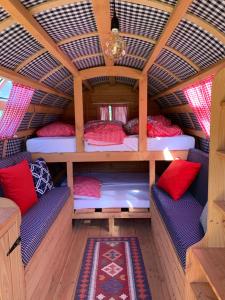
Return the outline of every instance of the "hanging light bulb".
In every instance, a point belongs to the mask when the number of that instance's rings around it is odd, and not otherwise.
[[[105,46],[105,54],[109,57],[114,60],[118,59],[126,54],[126,48],[125,43],[123,39],[119,34],[119,20],[117,16],[116,17],[115,4],[115,0],[114,1],[114,8],[113,17],[111,21],[111,38],[106,42]]]

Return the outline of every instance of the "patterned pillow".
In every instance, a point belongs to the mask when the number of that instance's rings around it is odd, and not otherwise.
[[[42,158],[40,158],[35,161],[30,163],[30,169],[32,174],[36,192],[39,198],[48,191],[49,191],[54,188],[53,182],[47,165],[44,159]]]

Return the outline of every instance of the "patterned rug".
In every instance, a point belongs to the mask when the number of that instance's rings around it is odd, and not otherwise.
[[[90,238],[88,239],[84,255],[75,295],[75,300],[151,300],[151,297],[140,247],[138,239],[135,237],[112,237],[110,238]]]

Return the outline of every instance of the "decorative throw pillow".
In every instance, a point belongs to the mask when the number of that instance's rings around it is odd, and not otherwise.
[[[38,130],[36,133],[38,137],[56,137],[71,136],[75,136],[75,128],[73,125],[61,122],[55,122],[47,125]]]
[[[82,196],[87,197],[91,197],[100,198],[101,196],[101,182],[97,178],[85,176],[75,176],[74,181],[74,195],[79,197]]]
[[[35,161],[31,163],[30,164],[30,168],[33,178],[35,189],[38,196],[39,197],[40,197],[48,191],[49,191],[54,188],[53,182],[47,165],[44,159],[42,158],[40,158]]]
[[[28,162],[24,159],[23,161],[13,166],[8,167],[0,169],[0,181],[4,194],[4,196],[10,199],[16,203],[19,207],[21,211],[21,214],[23,214],[37,202],[37,196],[34,185]]]
[[[200,217],[200,222],[202,226],[205,233],[206,233],[207,229],[207,225],[208,209],[208,201],[205,206],[204,207],[204,208]]]
[[[159,187],[164,190],[175,200],[179,200],[181,196],[185,193],[192,183],[197,175],[200,169],[201,165],[200,163],[186,161],[184,160],[174,160],[164,172],[159,179],[158,184],[157,182],[158,187]]]

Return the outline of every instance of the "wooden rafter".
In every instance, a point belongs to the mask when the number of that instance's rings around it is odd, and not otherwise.
[[[106,56],[104,52],[105,46],[105,44],[110,35],[111,20],[110,13],[110,1],[108,0],[100,0],[102,1],[96,0],[92,0],[92,4],[96,22],[99,36],[100,42],[104,57],[106,66],[109,66],[113,65],[113,61]]]
[[[189,104],[182,104],[184,105],[179,105],[166,108],[162,109],[163,114],[174,113],[193,113],[193,111]]]
[[[78,71],[67,56],[63,53],[52,39],[37,21],[33,17],[27,9],[17,0],[0,0],[0,4],[5,10],[9,12],[12,17],[20,24],[41,44],[57,59],[75,76],[78,74]]]
[[[27,85],[36,89],[55,95],[71,100],[74,99],[70,96],[64,94],[66,93],[63,93],[54,88],[52,88],[44,84],[19,74],[13,71],[3,67],[0,67],[0,75],[3,77],[11,79],[12,81]]]
[[[172,33],[175,29],[179,23],[180,21],[184,16],[189,6],[193,0],[180,0],[175,8],[172,13],[165,27],[163,32],[160,37],[151,54],[143,70],[144,74],[148,72],[148,71],[154,63],[161,51],[163,49]]]
[[[170,13],[173,11],[174,7],[171,5],[164,3],[160,1],[150,0],[124,0],[130,3],[132,3],[142,5],[148,6],[156,9],[164,11]]]

